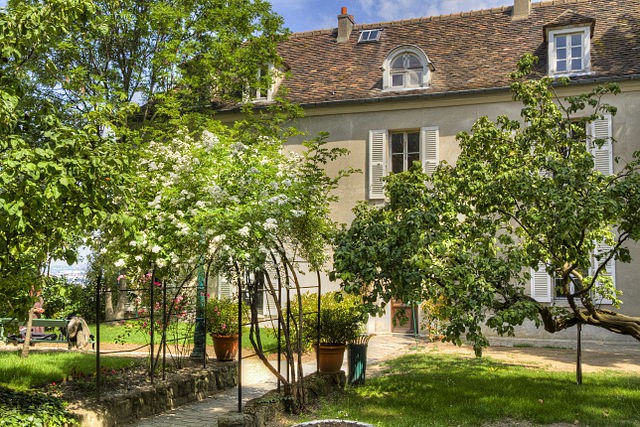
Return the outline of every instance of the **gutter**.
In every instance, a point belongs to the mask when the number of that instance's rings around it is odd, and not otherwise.
[[[510,86],[502,86],[500,87],[460,90],[432,93],[418,93],[402,95],[397,95],[369,98],[359,98],[301,103],[297,104],[304,109],[344,105],[365,104],[373,104],[386,102],[419,100],[455,97],[474,96],[505,93],[510,91]],[[568,84],[561,84],[557,81],[552,84],[553,87],[572,87],[584,85],[640,80],[640,73],[623,76],[608,77],[610,76],[586,78],[582,77],[576,80],[570,80]],[[227,109],[223,109],[217,110],[221,113],[232,113],[241,111],[241,107],[237,106]],[[261,110],[272,103],[267,104],[254,104],[254,108]]]
[[[389,101],[402,101],[456,97],[493,94],[506,92],[510,91],[510,86],[502,86],[499,87],[462,90],[432,93],[427,93],[404,95],[399,95],[371,98],[358,98],[330,101],[323,101],[307,103],[300,103],[299,106],[303,108],[309,108],[339,105],[362,104],[379,103]],[[634,74],[622,77],[604,77],[582,78],[578,80],[571,80],[567,85],[556,82],[551,86],[558,87],[568,87],[602,83],[618,82],[640,80],[640,74]]]

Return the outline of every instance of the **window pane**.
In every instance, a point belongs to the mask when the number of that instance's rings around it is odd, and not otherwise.
[[[556,36],[555,41],[556,46],[557,48],[566,47],[566,43],[567,41],[566,36]]]
[[[403,86],[404,84],[404,79],[402,74],[395,74],[393,75],[392,76],[392,86]]]
[[[401,133],[396,133],[391,135],[391,147],[392,154],[394,154],[398,153],[402,154],[404,150],[403,147],[403,136],[405,136]]]
[[[407,68],[422,68],[422,65],[418,58],[414,55],[407,55],[408,59],[407,66]]]
[[[560,60],[562,61],[557,61],[557,64],[556,69],[558,72],[562,72],[566,71],[566,61],[564,60]]]
[[[556,53],[557,59],[561,60],[566,58],[566,49],[562,48],[563,49],[557,49]]]
[[[412,70],[408,72],[409,81],[408,85],[412,87],[420,86],[422,73],[421,72],[417,72]]]
[[[407,157],[408,157],[408,163],[407,167],[411,167],[413,164],[413,162],[419,162],[420,160],[420,158],[419,153],[409,153]]]
[[[580,46],[582,43],[582,35],[580,34],[575,34],[571,35],[571,42],[572,46]]]
[[[571,50],[571,56],[574,58],[581,58],[582,56],[582,49],[579,45],[578,47],[573,47]]]
[[[403,55],[401,55],[394,59],[391,65],[391,68],[394,69],[402,69],[404,68],[403,63]]]
[[[367,40],[375,40],[378,36],[378,30],[374,30],[369,32],[369,36]]]
[[[408,153],[419,153],[419,133],[417,132],[412,132],[407,134],[408,144]]]
[[[582,70],[582,60],[580,59],[573,59],[571,63],[572,70]]]
[[[392,156],[392,172],[395,173],[399,173],[404,171],[404,167],[403,156],[402,154],[395,154],[393,155]]]

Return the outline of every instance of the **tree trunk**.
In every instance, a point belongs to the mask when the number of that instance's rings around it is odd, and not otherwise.
[[[29,354],[30,343],[31,339],[32,332],[31,332],[34,315],[34,307],[32,306],[29,311],[26,328],[25,338],[22,349],[21,354],[21,358],[27,358]]]
[[[119,281],[118,288],[119,292],[118,295],[118,299],[114,315],[114,319],[124,319],[126,312],[126,308],[128,301],[127,280],[123,278]]]
[[[105,320],[107,321],[111,321],[115,319],[112,292],[108,290],[108,291],[104,293],[105,303]]]
[[[544,324],[544,329],[550,333],[554,333],[571,327],[579,323],[589,325],[600,327],[615,333],[630,336],[640,341],[640,317],[635,317],[626,315],[605,309],[598,309],[594,311],[580,310],[570,315],[554,317],[550,307],[540,307],[539,312]]]

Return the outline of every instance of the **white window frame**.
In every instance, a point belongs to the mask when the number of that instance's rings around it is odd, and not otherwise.
[[[272,102],[283,78],[283,73],[271,63],[269,63],[266,68],[267,72],[271,74],[271,86],[265,91],[264,89],[256,88],[254,93],[250,93],[251,91],[247,90],[246,101],[257,102]],[[257,81],[262,77],[263,69],[259,69],[257,73]]]
[[[367,195],[369,200],[385,200],[383,179],[391,170],[391,141],[390,134],[398,132],[419,132],[420,136],[420,160],[424,170],[428,175],[432,174],[439,162],[439,128],[436,126],[429,126],[425,127],[408,129],[382,129],[369,131],[368,150],[368,162],[369,182]]]
[[[379,41],[380,37],[381,37],[382,29],[376,28],[372,28],[374,29],[370,29],[362,30],[359,35],[358,43],[364,43],[375,42]],[[374,33],[372,32],[377,32],[375,37],[374,38],[370,38],[370,34]],[[362,36],[367,35],[366,39]]]
[[[382,66],[383,76],[383,90],[388,91],[401,91],[412,90],[429,87],[431,73],[434,69],[426,54],[419,47],[410,45],[405,45],[392,50],[387,56]],[[422,65],[422,77],[417,85],[413,86],[409,85],[405,85],[401,87],[392,85],[392,70],[391,65],[396,58],[405,54],[411,54],[416,56]]]
[[[577,76],[591,74],[590,46],[591,30],[590,26],[575,27],[550,30],[547,35],[548,39],[548,75],[557,77],[564,76]],[[567,61],[567,71],[560,72],[556,70],[557,62],[557,57],[556,36],[567,36],[573,34],[581,34],[582,60],[583,67],[579,70],[570,70],[570,60]]]

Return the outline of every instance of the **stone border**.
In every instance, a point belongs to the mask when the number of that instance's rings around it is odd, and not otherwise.
[[[89,427],[109,427],[125,425],[131,423],[139,419],[159,414],[185,404],[204,399],[217,392],[231,388],[237,385],[237,361],[232,362],[212,362],[210,366],[193,370],[186,373],[182,372],[164,381],[158,380],[157,384],[140,387],[123,393],[104,395],[99,404],[88,402],[84,402],[76,407],[70,407],[69,411],[76,415],[81,425]],[[90,407],[93,403],[97,407]]]
[[[285,411],[284,399],[282,393],[276,390],[272,390],[261,397],[250,400],[245,406],[242,414],[228,412],[218,417],[218,427],[265,427],[267,423],[275,419],[276,415]],[[346,382],[346,376],[344,370],[338,373],[332,374],[311,374],[304,378],[305,388],[307,395],[307,401],[312,402],[322,396],[325,396],[338,389],[344,389]]]

